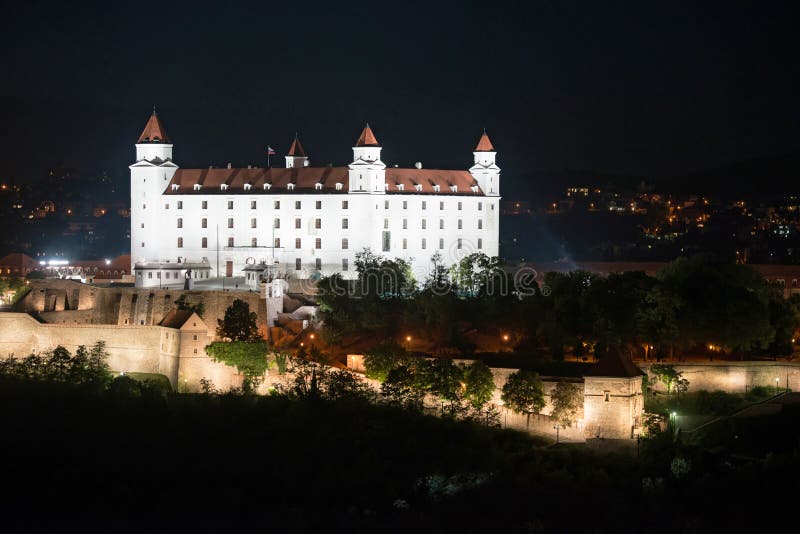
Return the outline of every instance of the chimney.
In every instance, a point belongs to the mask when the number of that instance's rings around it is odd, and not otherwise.
[[[232,168],[232,164],[230,162],[227,164],[227,168],[230,169]]]

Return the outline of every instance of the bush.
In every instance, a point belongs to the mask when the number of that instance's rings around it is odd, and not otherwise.
[[[407,362],[409,358],[407,351],[402,347],[392,341],[385,341],[377,345],[366,351],[364,358],[365,372],[366,376],[381,382],[385,381],[390,371]]]

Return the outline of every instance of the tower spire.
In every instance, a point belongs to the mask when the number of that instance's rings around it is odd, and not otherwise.
[[[365,126],[363,130],[356,143],[356,147],[369,146],[380,146],[368,122]]]
[[[154,107],[153,112],[148,121],[138,140],[138,143],[172,143],[160,119],[156,113],[155,106]]]

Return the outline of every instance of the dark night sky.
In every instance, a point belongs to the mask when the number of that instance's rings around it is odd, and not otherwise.
[[[579,169],[666,176],[754,157],[798,150],[798,48],[795,16],[782,4],[767,2],[623,2],[601,1],[414,3],[371,2],[258,2],[128,3],[16,2],[4,8],[0,56],[3,115],[0,172],[26,182],[42,176],[46,168],[61,163],[89,172],[105,170],[117,177],[126,176],[136,140],[154,103],[175,143],[175,159],[182,167],[264,164],[264,147],[270,143],[282,156],[297,130],[314,164],[346,164],[363,123],[369,120],[384,148],[384,161],[407,166],[420,159],[426,166],[463,168],[471,164],[471,150],[485,126],[499,150],[499,162],[508,180],[531,170]]]

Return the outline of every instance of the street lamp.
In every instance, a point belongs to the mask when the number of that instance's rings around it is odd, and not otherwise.
[[[778,393],[779,381],[779,377],[776,377],[775,380],[775,388],[776,394]]]

